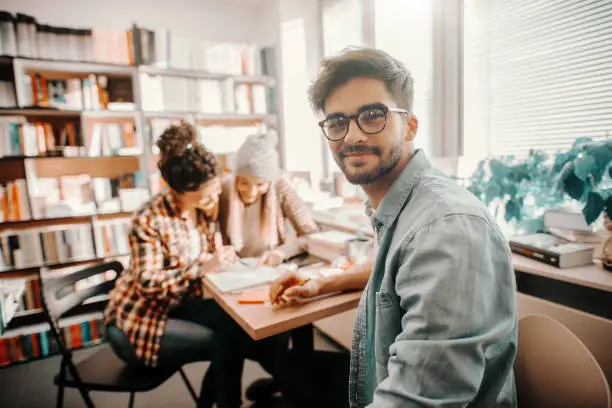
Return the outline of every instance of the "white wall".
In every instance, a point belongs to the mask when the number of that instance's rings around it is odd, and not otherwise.
[[[265,14],[263,8],[264,1],[259,5],[255,2],[248,1],[206,0],[100,0],[96,1],[86,0],[1,0],[0,9],[15,13],[20,12],[33,16],[40,22],[45,24],[88,28],[93,27],[103,29],[128,29],[134,22],[143,27],[154,29],[168,28],[176,35],[214,41],[248,41],[263,45],[276,44],[273,30],[263,29],[262,24]]]

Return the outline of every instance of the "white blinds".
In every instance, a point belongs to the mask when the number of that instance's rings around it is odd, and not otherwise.
[[[464,11],[465,50],[464,57],[465,147],[488,144],[488,150],[495,154],[523,154],[532,149],[556,150],[568,147],[576,137],[584,136],[599,139],[612,136],[612,0],[465,0]]]

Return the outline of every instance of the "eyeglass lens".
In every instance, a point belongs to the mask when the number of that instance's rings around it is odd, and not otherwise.
[[[384,109],[380,108],[371,108],[358,113],[356,119],[357,125],[364,133],[373,134],[381,132],[384,128],[386,124],[386,113]],[[323,124],[323,130],[328,138],[332,140],[339,140],[345,137],[348,132],[350,124],[350,118],[346,116],[338,116],[326,119]]]

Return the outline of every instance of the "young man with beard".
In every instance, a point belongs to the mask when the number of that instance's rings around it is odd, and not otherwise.
[[[350,407],[515,407],[516,400],[512,366],[515,358],[517,335],[516,289],[509,248],[505,239],[484,205],[463,188],[431,167],[423,151],[414,149],[413,143],[419,123],[413,113],[413,79],[404,65],[384,52],[372,49],[351,49],[324,61],[310,92],[310,99],[315,110],[325,116],[320,124],[336,161],[350,182],[361,185],[368,198],[367,209],[375,231],[378,250],[372,268],[358,267],[348,274],[308,281],[293,272],[282,277],[271,287],[271,300],[277,303],[343,290],[365,288],[355,323],[349,372],[340,356],[294,356],[292,371],[295,381],[283,384],[285,393],[300,406],[346,406],[350,400]],[[348,389],[337,377],[343,374],[349,376]],[[298,383],[310,383],[310,392]]]

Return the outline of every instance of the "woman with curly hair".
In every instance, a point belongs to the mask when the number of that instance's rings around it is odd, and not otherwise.
[[[240,383],[243,361],[236,361],[234,348],[248,347],[248,337],[231,318],[211,299],[202,299],[202,277],[207,273],[221,269],[237,260],[236,251],[230,246],[223,246],[217,221],[219,197],[221,190],[220,171],[215,156],[197,142],[197,130],[187,123],[169,127],[156,141],[160,151],[158,167],[169,188],[154,197],[134,214],[129,239],[131,254],[130,266],[119,276],[104,315],[108,340],[116,354],[127,363],[155,367],[176,367],[190,362],[212,360],[212,366],[202,386],[199,407],[211,406],[215,398],[219,407],[235,407],[240,399]]]

